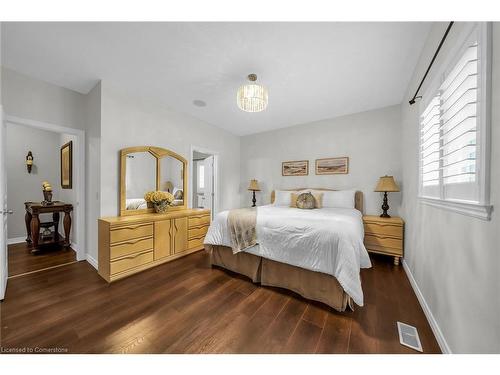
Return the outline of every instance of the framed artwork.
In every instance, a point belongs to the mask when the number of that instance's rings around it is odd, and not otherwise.
[[[349,157],[337,157],[335,158],[330,158],[316,159],[315,167],[316,171],[316,175],[344,174],[348,174],[348,167]]]
[[[64,189],[72,189],[72,140],[62,146],[60,150],[60,161],[61,169],[60,167],[61,175],[61,187]]]
[[[282,176],[304,176],[308,175],[309,169],[309,164],[308,160],[303,160],[301,161],[290,161],[282,162]]]

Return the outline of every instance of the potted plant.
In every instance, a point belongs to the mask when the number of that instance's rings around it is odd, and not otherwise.
[[[152,204],[154,208],[157,213],[165,213],[174,200],[174,196],[171,193],[163,191],[151,191],[144,194],[144,198],[148,204]]]

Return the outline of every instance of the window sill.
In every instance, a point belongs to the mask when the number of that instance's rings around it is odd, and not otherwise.
[[[474,203],[470,203],[457,201],[448,201],[434,198],[424,197],[418,197],[421,203],[435,207],[441,208],[465,215],[470,216],[484,220],[490,220],[493,206],[489,205],[483,205]]]

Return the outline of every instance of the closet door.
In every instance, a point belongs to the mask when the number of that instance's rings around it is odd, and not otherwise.
[[[172,228],[173,230],[172,220],[168,220],[156,221],[154,224],[154,260],[156,260],[167,257],[173,254],[172,247]]]
[[[174,253],[179,253],[187,250],[188,246],[188,217],[183,217],[181,218],[177,218],[172,220],[174,237],[173,238],[173,243]]]

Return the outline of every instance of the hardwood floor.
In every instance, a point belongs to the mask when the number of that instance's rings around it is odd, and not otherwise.
[[[425,353],[440,353],[439,348],[402,267],[393,266],[391,258],[373,257],[374,268],[361,271],[366,305],[341,314],[321,304],[308,301],[293,293],[281,289],[257,286],[245,278],[210,266],[207,253],[199,252],[108,285],[87,262],[80,262],[8,280],[6,298],[1,304],[1,347],[6,348],[24,347],[55,348],[60,352],[90,353],[418,353],[399,344],[396,320],[417,326]]]
[[[31,253],[32,247],[25,242],[21,243],[8,245],[8,276],[10,277],[47,268],[61,265],[77,261],[76,260],[76,253],[72,248],[65,249],[60,245],[45,245],[42,251],[35,255]]]

